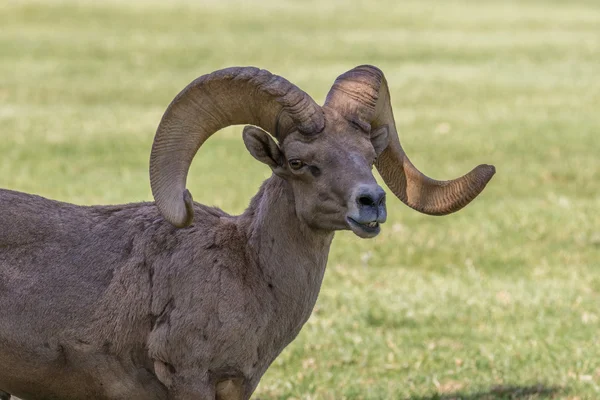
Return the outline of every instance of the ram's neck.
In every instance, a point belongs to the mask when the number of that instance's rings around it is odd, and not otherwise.
[[[253,199],[249,207],[239,219],[248,234],[250,249],[264,278],[273,288],[286,312],[290,319],[290,323],[298,323],[298,331],[311,314],[318,295],[324,274],[333,233],[311,229],[296,216],[294,197],[291,187],[286,181],[274,175],[263,184],[259,192]]]

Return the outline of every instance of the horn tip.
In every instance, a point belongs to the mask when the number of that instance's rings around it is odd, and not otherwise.
[[[185,189],[183,193],[183,197],[185,208],[185,214],[182,226],[177,226],[180,228],[186,227],[192,224],[194,217],[193,202],[193,198],[189,190]]]
[[[182,197],[183,203],[179,203],[176,205],[171,204],[167,207],[161,206],[162,204],[157,202],[162,215],[170,224],[177,228],[184,228],[190,226],[193,222],[194,217],[193,202],[192,194],[186,188],[183,192]]]
[[[487,184],[495,174],[496,173],[496,169],[494,165],[482,164],[478,166],[474,169],[477,171],[478,175],[484,183],[485,184]]]

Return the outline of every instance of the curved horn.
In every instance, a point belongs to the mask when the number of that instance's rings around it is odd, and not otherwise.
[[[467,174],[457,179],[446,181],[438,181],[425,176],[411,163],[401,146],[395,124],[387,82],[382,72],[377,67],[365,65],[357,67],[339,76],[327,96],[325,106],[337,109],[347,119],[358,119],[375,129],[381,126],[388,125],[389,141],[387,148],[378,156],[376,167],[387,185],[400,200],[410,207],[420,212],[431,215],[444,215],[460,210],[475,198],[484,188],[496,171],[493,165],[480,165]]]
[[[324,119],[321,108],[314,102],[310,96],[285,79],[267,71],[251,67],[235,67],[221,70],[200,77],[192,82],[177,95],[166,110],[158,127],[153,144],[150,160],[150,176],[152,192],[158,207],[164,218],[177,227],[185,227],[193,222],[192,196],[185,188],[188,171],[194,156],[203,143],[215,132],[227,126],[238,124],[250,124],[258,126],[274,135],[281,142],[293,126],[304,134],[312,134],[320,132],[324,127]]]

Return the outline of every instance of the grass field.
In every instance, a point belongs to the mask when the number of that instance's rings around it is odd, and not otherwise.
[[[422,216],[390,198],[388,222],[378,238],[364,241],[347,232],[336,234],[322,291],[313,315],[296,341],[286,349],[265,376],[254,397],[266,399],[600,399],[600,5],[599,1],[484,0],[282,1],[124,2],[0,0],[0,186],[85,205],[151,200],[147,171],[150,145],[161,114],[176,93],[197,76],[230,65],[255,65],[285,76],[321,102],[336,75],[364,62],[381,67],[388,78],[401,139],[411,159],[425,172],[440,179],[457,177],[479,163],[495,164],[498,172],[486,190],[473,204],[457,214],[442,218]],[[239,214],[270,170],[246,153],[238,126],[213,136],[196,158],[187,184],[197,201],[217,206]]]

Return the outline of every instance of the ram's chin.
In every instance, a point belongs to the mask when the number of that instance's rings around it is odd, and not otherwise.
[[[350,217],[347,217],[347,222],[350,229],[353,233],[362,238],[373,238],[377,236],[381,231],[380,224],[375,221],[365,223],[361,223],[355,220]]]

